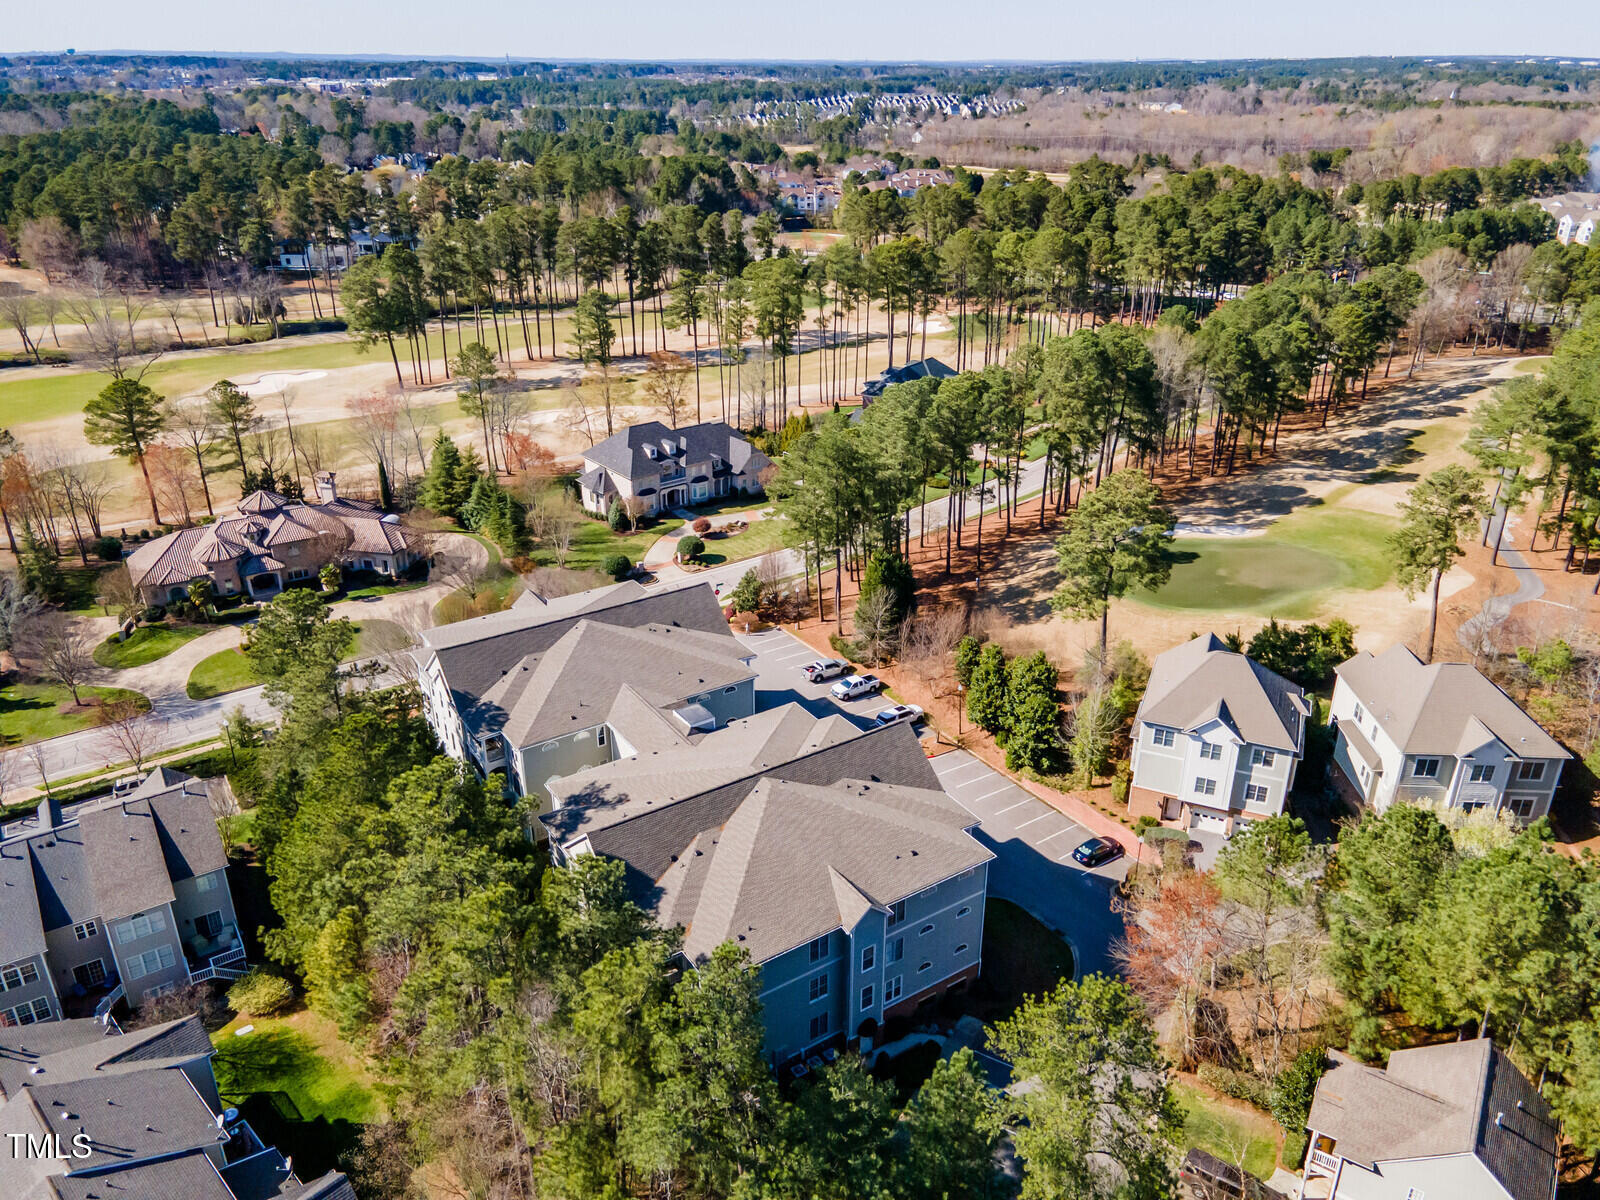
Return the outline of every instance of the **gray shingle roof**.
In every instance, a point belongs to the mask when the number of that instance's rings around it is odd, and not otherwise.
[[[1338,675],[1404,754],[1460,755],[1481,747],[1492,735],[1519,758],[1564,759],[1571,755],[1497,686],[1468,664],[1452,663],[1423,664],[1406,646],[1397,643],[1376,657],[1363,651],[1337,668]]]
[[[46,1194],[65,1200],[246,1200],[230,1189],[204,1152],[195,1151],[175,1157],[126,1167],[108,1174],[57,1177],[50,1181],[52,1190]]]
[[[763,777],[828,786],[846,778],[935,790],[940,786],[910,726],[892,726],[865,731],[859,736],[803,751],[791,760],[754,768],[737,778],[689,796],[641,811],[626,808],[605,813],[603,805],[580,805],[550,813],[540,818],[558,845],[567,845],[580,836],[593,851],[624,861],[632,894],[649,908],[659,900],[658,881],[697,835],[723,825]]]
[[[863,396],[867,398],[879,396],[889,386],[924,378],[943,379],[954,377],[958,372],[934,357],[906,363],[899,367],[887,368],[863,386]]]
[[[26,824],[0,845],[0,960],[6,963],[44,951],[44,932],[95,918],[106,920],[156,907],[173,899],[172,882],[225,869],[227,860],[203,784],[178,772],[159,767],[132,793],[120,799],[108,797],[72,809],[51,829]]]
[[[709,422],[672,429],[662,423],[653,421],[633,425],[596,444],[584,453],[584,460],[630,481],[657,474],[665,463],[694,464],[706,462],[714,455],[721,456],[730,472],[758,474],[770,464],[770,459],[730,426],[722,422]],[[652,459],[646,452],[646,446],[653,446],[661,457]]]
[[[1557,1142],[1554,1120],[1544,1099],[1489,1038],[1395,1051],[1386,1069],[1372,1068],[1345,1058],[1319,1080],[1307,1126],[1334,1138],[1339,1155],[1362,1164],[1460,1154],[1475,1154],[1514,1200],[1548,1200],[1554,1186]]]
[[[212,1044],[199,1020],[193,1016],[121,1034],[112,1033],[93,1018],[63,1020],[13,1028],[0,1028],[0,1099],[11,1096],[26,1083],[68,1081],[99,1075],[125,1073],[151,1066],[191,1061],[212,1054]]]
[[[749,653],[725,632],[718,634],[654,623],[631,628],[580,618],[548,649],[508,665],[503,675],[464,716],[470,728],[501,728],[511,746],[524,746],[592,727],[607,719],[625,686],[648,705],[660,707],[698,693],[716,690],[754,678],[754,673],[741,659]]]
[[[685,927],[684,953],[693,961],[704,961],[722,942],[733,941],[760,963],[834,929],[853,926],[869,906],[885,907],[994,857],[967,832],[975,818],[940,791],[845,779],[830,785],[802,784],[768,777],[760,780],[720,828],[704,831],[662,878],[658,917],[663,925]]]
[[[450,625],[424,633],[422,657],[434,656],[463,716],[512,664],[552,647],[579,619],[629,628],[652,624],[697,630],[727,638],[730,649],[736,645],[715,594],[708,585],[649,593],[634,582],[604,591],[598,598],[585,593],[553,602],[542,608],[526,607]]]
[[[1228,650],[1214,634],[1204,634],[1157,657],[1135,720],[1191,732],[1215,719],[1221,719],[1245,742],[1297,755],[1303,750],[1307,707],[1302,689],[1242,654]]]
[[[218,1145],[228,1137],[217,1125],[215,1115],[185,1074],[177,1068],[151,1067],[120,1075],[79,1079],[58,1084],[29,1081],[10,1105],[30,1100],[39,1119],[39,1129],[62,1134],[66,1141],[83,1132],[89,1139],[89,1154],[74,1159],[74,1171],[82,1171]]]

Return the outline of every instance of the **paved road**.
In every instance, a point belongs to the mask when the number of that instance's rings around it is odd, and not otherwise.
[[[931,760],[945,790],[980,821],[978,838],[998,856],[989,874],[991,894],[1018,904],[1070,941],[1080,973],[1112,970],[1111,945],[1122,929],[1121,919],[1109,909],[1113,886],[1127,874],[1127,858],[1089,872],[1071,859],[1071,851],[1093,834],[968,753],[952,750]],[[756,655],[758,708],[765,709],[798,701],[820,716],[840,709],[864,726],[887,701],[879,696],[838,703],[828,694],[832,683],[810,684],[798,673],[801,665],[818,657],[814,649],[785,630],[773,630],[740,638]]]

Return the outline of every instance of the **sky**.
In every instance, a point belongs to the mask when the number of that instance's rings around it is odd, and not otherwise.
[[[1584,21],[1549,20],[1542,9],[1507,9],[1502,0],[1148,0],[1135,4],[1057,0],[900,0],[804,0],[735,4],[720,0],[478,0],[464,10],[444,0],[274,0],[262,5],[200,0],[72,0],[68,3],[9,0],[0,36],[0,53],[47,50],[117,50],[627,59],[653,61],[721,59],[964,61],[1500,54],[1600,55],[1600,33]]]

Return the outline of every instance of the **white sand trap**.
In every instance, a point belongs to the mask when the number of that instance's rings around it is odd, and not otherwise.
[[[1174,535],[1180,537],[1244,537],[1257,536],[1264,532],[1264,528],[1254,528],[1241,524],[1195,524],[1180,522],[1174,526]]]
[[[279,393],[292,386],[326,377],[327,372],[322,370],[309,370],[294,372],[276,372],[264,374],[256,382],[240,385],[241,389],[253,397]]]

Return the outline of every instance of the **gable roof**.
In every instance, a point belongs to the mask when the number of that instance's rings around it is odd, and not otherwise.
[[[1229,650],[1215,634],[1205,634],[1157,656],[1135,720],[1192,732],[1215,720],[1221,720],[1244,742],[1298,755],[1303,748],[1308,707],[1301,688],[1240,653]]]
[[[214,1048],[197,1017],[192,1016],[116,1035],[94,1018],[69,1019],[19,1027],[0,1027],[0,1099],[5,1099],[30,1082],[79,1079],[92,1074],[113,1073],[155,1063],[186,1062],[212,1053]]]
[[[652,623],[634,627],[614,625],[580,618],[546,651],[527,654],[520,662],[513,662],[462,718],[473,728],[500,728],[510,745],[522,746],[590,728],[605,721],[622,698],[641,700],[641,707],[657,709],[701,692],[715,690],[754,678],[754,673],[743,660],[748,653],[732,638],[677,626]]]
[[[1405,755],[1430,754],[1453,756],[1469,753],[1494,737],[1519,759],[1567,759],[1571,755],[1494,683],[1466,663],[1437,663],[1426,665],[1405,646],[1398,643],[1376,656],[1362,651],[1336,668],[1337,674]]]
[[[518,607],[504,612],[447,625],[423,633],[419,662],[435,661],[463,717],[479,697],[490,689],[510,665],[550,648],[580,620],[621,627],[636,627],[651,624],[695,630],[725,638],[730,651],[738,645],[724,619],[719,599],[708,584],[654,593],[631,581],[598,593],[580,593],[539,606]]]
[[[1489,1038],[1396,1051],[1385,1068],[1373,1068],[1338,1055],[1339,1062],[1319,1080],[1307,1126],[1334,1138],[1339,1155],[1367,1166],[1387,1161],[1467,1154],[1476,1156],[1514,1200],[1548,1200],[1554,1186],[1557,1142],[1555,1122],[1544,1099]]]
[[[0,962],[13,962],[45,951],[44,932],[95,918],[111,919],[157,907],[174,899],[173,882],[225,869],[227,859],[203,783],[169,768],[158,768],[133,792],[121,798],[107,796],[42,820],[30,817],[7,828],[0,851]]]
[[[539,818],[557,845],[569,848],[585,843],[592,851],[624,861],[631,894],[646,907],[653,907],[658,899],[658,882],[694,838],[723,824],[762,778],[826,785],[849,779],[937,790],[939,783],[910,726],[898,725],[861,731],[857,737],[829,738],[813,749],[802,745],[788,761],[764,762],[742,768],[735,777],[666,802],[610,806],[604,799],[558,809]]]
[[[713,455],[721,457],[726,467],[719,474],[758,473],[770,465],[771,460],[740,433],[724,422],[707,422],[673,429],[658,421],[649,421],[630,426],[597,443],[582,454],[586,465],[600,468],[630,480],[657,473],[665,462],[686,465],[708,462]],[[646,446],[655,448],[658,457],[652,458],[646,451]]]
[[[967,832],[976,820],[937,788],[923,789],[846,779],[830,785],[807,784],[762,777],[719,828],[702,831],[690,852],[673,864],[662,879],[657,915],[662,925],[685,927],[684,953],[693,961],[704,961],[722,942],[733,941],[759,964],[837,928],[853,926],[870,907],[883,908],[994,857]]]
[[[886,369],[863,386],[863,395],[867,397],[879,396],[888,386],[924,378],[932,378],[938,380],[954,377],[957,371],[935,358],[925,358]]]

